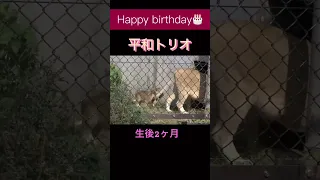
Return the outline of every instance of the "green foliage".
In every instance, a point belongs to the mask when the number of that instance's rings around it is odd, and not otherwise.
[[[110,86],[111,90],[110,95],[111,110],[110,108],[111,115],[110,119],[112,123],[117,124],[144,124],[149,123],[150,119],[146,116],[146,111],[141,108],[137,107],[133,102],[133,97],[132,97],[127,85],[122,81],[122,74],[121,70],[115,65],[113,63],[110,67]]]
[[[20,179],[31,180],[42,179],[55,180],[80,179],[84,177],[87,179],[106,179],[107,175],[100,171],[104,168],[100,167],[101,159],[96,149],[86,144],[73,130],[69,125],[69,121],[71,110],[63,95],[52,86],[59,80],[57,73],[53,73],[48,66],[41,65],[37,58],[36,39],[31,29],[24,27],[19,23],[17,13],[6,6],[0,4],[0,112],[0,179],[16,180]]]
[[[122,83],[122,75],[121,71],[116,65],[112,64],[111,63],[110,70],[110,79],[111,85],[110,83],[111,88],[114,88],[121,85]]]
[[[16,107],[14,104],[18,97],[16,96],[20,94],[20,87],[28,88],[33,86],[29,83],[33,74],[37,73],[36,70],[40,67],[36,60],[37,50],[35,46],[35,40],[33,35],[30,30],[31,29],[19,27],[17,12],[10,10],[8,5],[0,5],[0,72],[0,90],[1,104],[0,106],[5,105],[12,108]],[[2,118],[0,126],[4,122]],[[1,111],[0,116],[3,115]]]

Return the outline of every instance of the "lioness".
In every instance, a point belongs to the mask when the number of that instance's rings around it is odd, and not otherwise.
[[[226,158],[235,164],[244,164],[251,165],[251,161],[241,158],[235,147],[233,140],[233,136],[237,131],[239,125],[245,117],[253,105],[258,108],[262,114],[272,117],[267,119],[279,119],[284,113],[285,104],[288,67],[288,62],[290,51],[288,38],[298,42],[297,38],[286,34],[280,29],[267,24],[258,24],[246,21],[237,21],[220,24],[212,28],[211,47],[212,51],[211,58],[212,76],[218,92],[218,97],[220,104],[219,120],[214,127],[212,132],[213,138],[218,147]]]
[[[280,116],[284,114],[286,85],[288,69],[288,60],[289,48],[288,39],[289,35],[285,35],[281,29],[265,24],[256,24],[252,22],[244,21],[234,21],[221,24],[216,24],[211,30],[211,61],[210,59],[212,76],[214,84],[210,87],[216,88],[219,102],[219,113],[217,122],[213,122],[212,137],[218,148],[227,159],[234,164],[252,165],[252,161],[241,158],[235,147],[233,140],[238,127],[253,105],[256,107],[264,114],[270,117],[276,117],[271,119],[281,119]],[[181,113],[186,113],[183,108],[183,104],[187,96],[198,97],[199,93],[198,86],[201,73],[191,69],[178,69],[175,75],[176,93],[172,95],[168,98],[166,108],[170,111],[170,104],[175,97],[178,96],[178,107]]]
[[[184,105],[188,97],[190,97],[195,100],[199,100],[202,101],[204,97],[201,96],[202,93],[200,92],[202,84],[201,83],[201,78],[205,78],[206,74],[202,73],[195,69],[190,68],[184,69],[180,68],[182,69],[177,69],[174,75],[174,79],[176,87],[173,92],[168,98],[166,104],[166,109],[168,112],[172,112],[170,108],[171,104],[173,100],[178,99],[177,104],[177,106],[180,112],[184,114],[185,114],[189,113],[184,109],[183,105]]]

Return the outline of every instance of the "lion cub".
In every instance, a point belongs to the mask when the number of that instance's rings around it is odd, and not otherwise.
[[[137,91],[135,94],[135,99],[133,100],[138,107],[140,107],[141,104],[144,103],[148,105],[152,104],[153,108],[154,107],[158,100],[161,94],[159,94],[160,92],[160,88],[156,88],[152,90],[145,90]]]

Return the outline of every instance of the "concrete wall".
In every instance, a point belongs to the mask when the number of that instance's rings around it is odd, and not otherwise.
[[[175,69],[180,68],[193,67],[194,60],[198,60],[198,56],[111,56],[111,62],[117,65],[121,70],[123,72],[126,83],[129,84],[133,91],[152,88],[155,87],[163,87],[172,80]]]

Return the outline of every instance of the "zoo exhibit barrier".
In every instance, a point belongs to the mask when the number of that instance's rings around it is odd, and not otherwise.
[[[223,135],[228,136],[229,140],[224,147],[218,147],[223,152],[225,147],[230,148],[229,144],[235,145],[237,150],[244,159],[250,160],[256,166],[231,166],[224,168],[221,156],[211,155],[211,179],[216,179],[222,176],[226,179],[235,179],[241,177],[245,177],[249,179],[320,179],[319,158],[320,127],[318,97],[320,93],[318,72],[320,68],[319,62],[320,54],[319,48],[320,36],[320,1],[282,1],[268,0],[258,2],[258,5],[249,5],[251,1],[239,1],[235,4],[227,1],[219,1],[211,10],[216,19],[212,21],[212,27],[217,30],[212,31],[211,40],[211,58],[222,65],[228,71],[236,64],[234,68],[245,69],[243,73],[233,79],[236,85],[232,90],[241,89],[240,82],[246,78],[252,78],[250,83],[259,83],[257,89],[264,91],[266,94],[262,93],[257,97],[262,99],[268,94],[268,101],[272,102],[273,96],[278,93],[269,94],[265,91],[272,86],[263,87],[263,79],[257,79],[264,71],[254,72],[253,69],[259,65],[268,70],[269,76],[264,79],[273,78],[273,82],[281,83],[279,90],[285,92],[285,102],[282,107],[277,109],[278,115],[283,112],[283,116],[271,122],[265,115],[272,112],[264,104],[257,105],[249,110],[248,114],[243,114],[242,104],[234,107],[234,116],[229,119],[239,116],[247,121],[238,127],[235,139],[229,138],[229,134],[235,135],[233,129],[228,129],[227,120],[222,127],[227,127],[229,132],[225,131]],[[287,79],[278,79],[277,68],[281,67],[281,62],[288,68]],[[270,51],[254,51],[262,47],[253,44],[257,41],[263,41],[269,43]],[[238,22],[241,18],[255,22],[257,29],[253,28],[250,35],[247,31],[250,25],[249,21],[245,23]],[[269,66],[275,58],[280,58],[279,64]],[[224,28],[221,19],[225,22],[231,22],[229,28]],[[238,59],[235,63],[225,62],[235,57]],[[269,52],[274,53],[274,58],[267,58]],[[257,63],[250,64],[251,61],[247,61],[251,57],[252,61],[258,59]],[[284,36],[286,43],[279,45]],[[242,47],[236,46],[236,42],[242,43]],[[211,121],[215,121],[215,117],[211,113]],[[279,102],[275,102],[272,106],[277,107]],[[254,102],[259,100],[246,98]],[[213,155],[215,150],[213,146],[211,150]],[[228,94],[224,93],[225,101]],[[262,110],[265,114],[259,114]],[[242,92],[246,93],[244,87]],[[221,59],[225,61],[219,63]]]
[[[154,107],[151,102],[149,104],[142,100],[139,109],[144,110],[150,119],[169,122],[174,120],[178,120],[185,124],[189,120],[200,121],[207,120],[205,124],[209,124],[210,114],[205,109],[205,107],[210,100],[209,75],[208,68],[209,70],[209,57],[201,56],[111,56],[111,61],[119,70],[123,75],[122,79],[126,85],[130,90],[134,100],[138,104],[137,94],[143,91],[150,91],[158,88],[157,92],[162,92],[157,102]],[[181,68],[184,69],[195,69],[189,74],[181,75],[181,83],[184,83],[191,87],[196,87],[196,89],[189,90],[190,97],[197,94],[196,102],[191,99],[184,100],[184,106],[188,114],[181,113],[177,107],[176,102],[179,100],[180,96],[176,94],[171,103],[166,103],[174,93],[174,89],[177,81],[175,73]],[[171,104],[171,113],[167,109],[167,104]],[[152,97],[150,93],[146,98],[149,96]]]
[[[134,117],[139,120],[142,109],[153,119],[168,121],[174,119],[192,119],[216,121],[216,113],[208,114],[199,103],[191,103],[190,114],[182,114],[172,107],[173,113],[166,112],[165,103],[167,97],[161,98],[159,104],[154,108],[140,108],[124,109],[133,114],[123,115],[123,107],[127,107],[133,100],[126,95],[128,88],[131,94],[138,90],[164,86],[174,78],[169,74],[177,68],[194,68],[205,74],[207,68],[203,68],[203,63],[197,63],[199,57],[186,56],[134,57],[115,56],[110,58],[112,63],[120,69],[121,73],[113,72],[113,66],[109,69],[109,34],[108,19],[109,3],[102,1],[98,2],[44,1],[0,1],[0,27],[6,27],[12,22],[12,27],[1,29],[0,45],[15,45],[8,36],[13,36],[18,30],[14,17],[4,5],[9,5],[18,12],[20,22],[26,22],[33,32],[40,52],[31,57],[40,56],[42,61],[51,64],[60,76],[57,81],[53,81],[55,74],[51,70],[45,69],[37,70],[44,73],[39,75],[39,79],[49,76],[43,82],[39,80],[30,87],[26,77],[36,72],[31,71],[23,76],[16,76],[11,70],[24,64],[23,58],[18,61],[9,61],[17,57],[25,57],[14,47],[4,56],[0,53],[1,59],[5,59],[10,70],[1,72],[2,77],[16,78],[20,84],[12,83],[2,93],[7,99],[0,97],[6,104],[0,113],[3,120],[3,112],[8,117],[14,117],[18,123],[15,128],[3,128],[1,136],[9,134],[20,146],[11,146],[12,139],[4,139],[9,143],[0,144],[0,151],[6,159],[0,160],[0,169],[19,169],[19,171],[0,173],[0,179],[9,179],[20,178],[26,174],[34,175],[30,179],[46,179],[55,178],[58,173],[61,179],[73,177],[79,179],[88,177],[95,173],[104,176],[109,174],[109,153],[110,143],[107,137],[98,137],[94,140],[88,136],[85,144],[70,133],[70,138],[61,138],[60,134],[67,134],[74,131],[68,128],[70,119],[81,125],[81,133],[87,135],[93,131],[90,123],[84,122],[80,106],[85,99],[91,99],[90,94],[96,89],[105,89],[116,98],[106,99],[110,96],[105,96],[104,108],[110,109],[110,115],[105,116],[105,122],[120,119],[127,123]],[[308,94],[308,101],[317,101],[319,79],[314,74],[319,68],[317,45],[319,41],[319,25],[313,27],[311,19],[313,5],[315,6],[313,15],[319,17],[320,0],[301,7],[305,1],[292,0],[290,5],[284,5],[278,0],[270,0],[262,6],[245,6],[241,3],[250,1],[239,1],[237,5],[225,5],[226,0],[217,5],[212,6],[212,14],[221,13],[213,17],[212,25],[219,28],[217,21],[235,22],[234,18],[265,23],[269,19],[274,19],[273,25],[288,31],[284,32],[300,39],[308,39],[312,45],[312,51],[306,42],[292,38],[289,45],[290,53],[284,55],[289,57],[289,77],[295,77],[288,80],[287,91],[291,96],[286,95],[288,101],[294,97],[285,115],[283,124],[288,125],[290,130],[284,129],[282,125],[262,121],[263,130],[258,131],[256,121],[244,125],[245,132],[238,130],[237,135],[244,138],[235,138],[235,145],[240,154],[254,162],[255,166],[231,167],[221,166],[231,163],[225,163],[212,147],[212,179],[248,177],[255,179],[319,179],[318,165],[320,154],[316,149],[319,123],[311,121],[319,110],[316,103],[311,104],[311,112],[305,112],[311,103],[303,102]],[[105,161],[96,172],[62,173],[61,169],[76,170],[80,162],[82,168],[89,168],[96,161],[87,161],[92,150],[87,148],[93,143],[97,144],[100,148],[95,148]],[[47,84],[57,84],[57,95],[53,100],[50,93],[53,89]],[[257,119],[254,107],[245,120]],[[219,53],[212,50],[211,61],[219,58]],[[37,155],[49,148],[55,147],[53,151],[47,151],[46,157]],[[308,51],[312,52],[312,61],[308,63],[300,59],[308,59]],[[232,36],[223,48],[232,47]],[[24,50],[29,48],[25,43],[30,38],[24,38],[22,43]],[[33,60],[28,69],[37,69]],[[310,79],[310,93],[307,93],[307,80]],[[9,15],[10,23],[4,20],[5,15]],[[260,9],[266,12],[263,16],[259,17]],[[290,125],[291,119],[300,119],[295,123]],[[62,123],[60,126],[54,126],[52,121]],[[17,103],[12,97],[21,97]],[[25,152],[18,149],[23,144]],[[19,159],[26,156],[24,163]],[[125,81],[126,87],[118,79]],[[43,172],[51,173],[43,177]],[[270,13],[268,4],[273,7]],[[40,145],[36,149],[31,145]],[[238,36],[245,36],[236,31]],[[164,96],[170,95],[165,90]],[[259,145],[264,140],[266,145]],[[313,71],[309,74],[310,65]],[[18,92],[23,95],[11,94]],[[14,108],[18,104],[20,109]],[[52,158],[48,162],[45,158]],[[60,162],[64,166],[57,166]],[[46,143],[49,138],[51,143]],[[34,169],[28,167],[40,167]],[[273,16],[269,18],[264,15]],[[127,98],[124,102],[123,97]]]
[[[103,128],[104,137],[100,136],[93,140],[91,135],[93,123],[84,123],[87,119],[83,118],[80,106],[85,98],[88,105],[89,95],[96,90],[109,91],[109,34],[108,19],[109,3],[102,1],[71,1],[65,0],[57,1],[37,0],[33,1],[5,0],[0,2],[0,49],[1,77],[0,140],[0,179],[4,180],[31,179],[108,179],[110,172],[109,158],[110,142],[108,138],[109,114],[105,116]],[[99,100],[104,100],[106,107],[102,107],[102,112],[110,112],[109,95],[105,95]],[[96,145],[93,149],[92,144]]]

